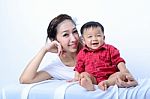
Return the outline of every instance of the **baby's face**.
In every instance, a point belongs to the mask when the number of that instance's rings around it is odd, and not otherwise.
[[[88,48],[92,49],[96,49],[100,47],[100,46],[104,44],[104,34],[101,29],[100,27],[92,27],[85,29],[83,32],[83,40],[85,44],[85,46],[86,44]]]

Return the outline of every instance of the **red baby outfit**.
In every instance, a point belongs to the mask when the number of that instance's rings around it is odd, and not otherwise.
[[[118,71],[117,65],[119,64],[117,63],[123,62],[125,63],[124,59],[120,57],[120,54],[118,49],[111,45],[107,44],[103,44],[102,46],[97,49],[93,50],[88,49],[86,46],[82,49],[81,50],[77,56],[77,63],[75,69],[75,71],[78,71],[79,73],[83,72],[87,72],[92,75],[96,78],[97,82],[98,83],[104,80],[107,80],[110,75]]]

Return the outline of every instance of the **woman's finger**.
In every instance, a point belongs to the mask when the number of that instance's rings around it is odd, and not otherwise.
[[[57,54],[60,55],[62,52],[62,48],[60,44],[61,43],[56,42],[56,46],[58,50]]]
[[[116,83],[118,87],[123,88],[129,86],[126,84],[128,83],[122,80],[118,77],[117,78]]]

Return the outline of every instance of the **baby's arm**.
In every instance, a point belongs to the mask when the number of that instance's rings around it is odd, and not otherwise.
[[[130,73],[128,69],[127,70],[126,66],[124,62],[120,62],[117,66],[120,72],[125,73]]]

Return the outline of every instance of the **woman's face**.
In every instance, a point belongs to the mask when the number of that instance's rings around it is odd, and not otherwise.
[[[64,20],[64,21],[60,23],[57,27],[57,34],[56,38],[58,41],[62,46],[64,51],[72,53],[72,52],[76,52],[78,48],[79,40],[79,35],[75,25],[69,20]]]

